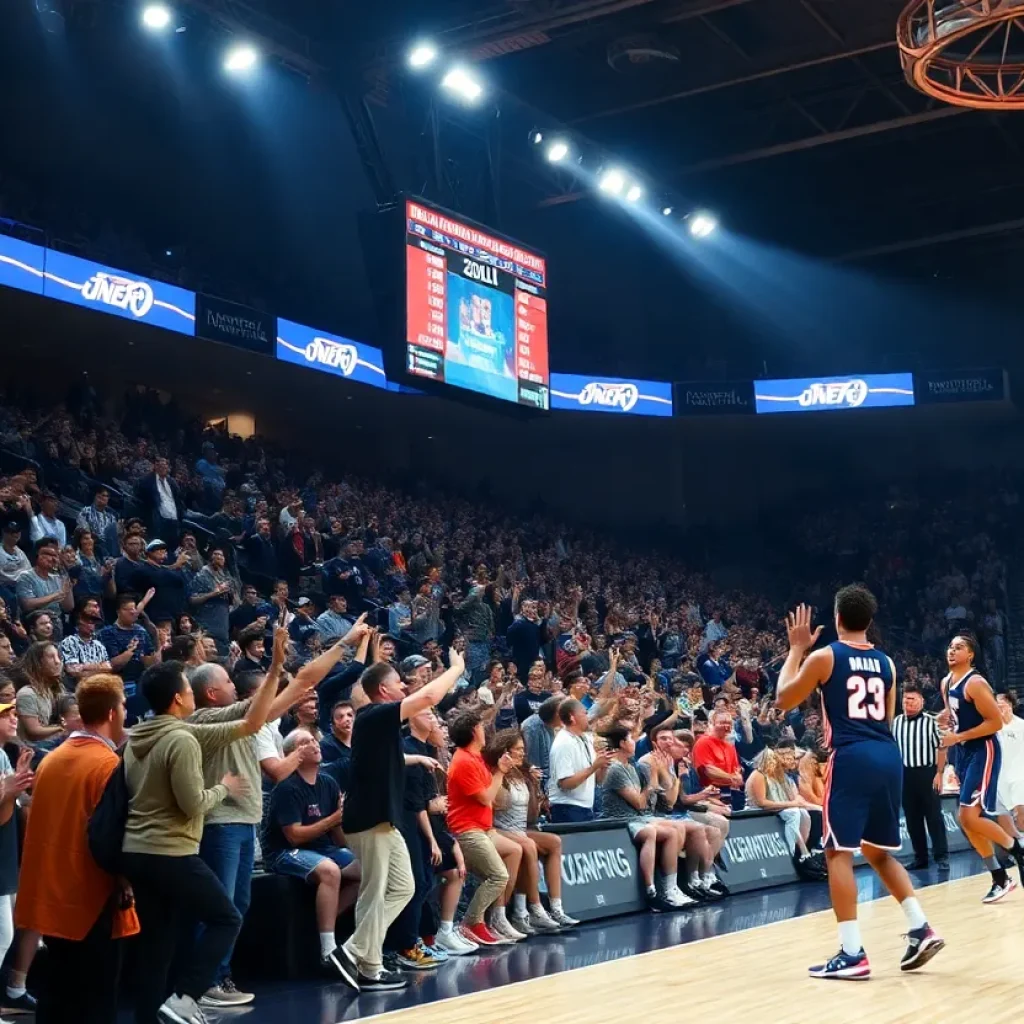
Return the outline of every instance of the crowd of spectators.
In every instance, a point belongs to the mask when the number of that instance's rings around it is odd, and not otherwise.
[[[719,871],[732,815],[747,805],[779,813],[799,872],[810,879],[823,874],[813,826],[824,796],[821,719],[814,701],[785,715],[771,698],[785,647],[780,596],[725,591],[675,557],[633,550],[540,517],[515,519],[502,509],[330,474],[255,438],[242,441],[188,422],[151,392],[132,393],[115,421],[85,378],[65,405],[46,411],[0,404],[0,733],[10,751],[0,759],[0,881],[9,895],[19,890],[17,853],[3,853],[19,819],[28,822],[16,917],[0,896],[0,954],[17,939],[3,1007],[37,1008],[24,982],[42,934],[55,968],[94,995],[92,1021],[112,1020],[122,937],[138,932],[131,978],[138,1021],[202,1022],[202,1010],[251,1002],[231,978],[232,951],[249,906],[253,869],[293,876],[314,889],[322,969],[361,989],[401,988],[402,972],[437,969],[450,957],[575,926],[561,901],[561,840],[542,826],[604,818],[623,823],[634,841],[650,910],[667,913],[729,895]],[[939,674],[932,660],[951,631],[969,626],[981,635],[991,681],[1005,679],[1006,567],[996,553],[1016,496],[1006,489],[961,502],[893,501],[882,508],[809,516],[786,541],[818,574],[807,593],[824,611],[832,578],[864,578],[880,595],[900,670],[934,700]],[[83,903],[73,893],[103,874],[84,845],[85,820],[118,779],[128,805],[119,869],[130,890],[108,879]],[[49,881],[25,857],[47,864],[61,848],[88,863]],[[68,1020],[60,991],[43,984],[37,1010],[44,1021]],[[402,770],[368,771],[366,745],[380,752],[399,742]],[[354,906],[355,934],[339,946],[338,923]],[[68,792],[73,810],[59,820],[57,786]],[[63,898],[76,905],[66,924],[54,909]],[[183,916],[202,923],[184,942]],[[398,789],[380,793],[380,778],[399,778]]]

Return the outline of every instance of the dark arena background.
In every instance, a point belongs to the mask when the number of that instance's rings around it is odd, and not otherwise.
[[[299,4],[276,0],[9,0],[0,7],[0,526],[0,952],[6,955],[0,1022],[28,1012],[52,1022],[323,1024],[386,1015],[402,1022],[584,1021],[642,1011],[795,1021],[812,1005],[836,1022],[1016,1020],[1016,865],[1000,876],[964,811],[942,684],[964,635],[998,709],[999,832],[1014,842],[1024,799],[1024,723],[1012,710],[1024,680],[1024,559],[1019,520],[1024,458],[1019,262],[1024,256],[1024,8],[999,0],[522,0]],[[909,921],[858,853],[855,876],[873,979],[853,992],[806,976],[836,943],[826,856],[833,734],[817,692],[791,710],[775,706],[788,650],[785,613],[806,602],[823,645],[838,640],[833,594],[857,581],[878,599],[869,639],[894,659],[896,740],[904,762],[900,852],[946,954],[911,974],[898,966]],[[406,912],[364,942],[389,900],[367,819],[393,836],[413,875]],[[124,744],[126,806],[109,864],[87,839],[87,825]],[[139,752],[165,727],[192,751],[187,771]],[[401,699],[407,723],[370,744],[374,709]],[[243,721],[234,745],[214,750],[210,722]],[[1008,881],[996,904],[983,903],[987,870]],[[133,897],[141,931],[112,938]],[[464,788],[473,763],[492,790]]]

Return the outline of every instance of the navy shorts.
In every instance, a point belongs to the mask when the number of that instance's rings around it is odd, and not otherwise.
[[[974,806],[980,804],[984,813],[994,816],[997,812],[997,789],[1001,765],[1001,747],[995,736],[990,736],[981,741],[976,741],[980,745],[969,750],[959,744],[954,748],[960,751],[955,769],[960,779],[960,797],[959,802],[961,806]]]
[[[833,751],[828,763],[823,814],[823,844],[827,849],[853,851],[865,844],[889,850],[898,850],[901,846],[900,819],[903,767],[901,756],[895,742],[864,740],[840,747]]]

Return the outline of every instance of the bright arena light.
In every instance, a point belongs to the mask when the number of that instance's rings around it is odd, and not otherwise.
[[[640,185],[634,184],[628,189],[625,197],[627,201],[633,203],[637,202],[642,198],[644,191]]]
[[[549,162],[558,163],[565,159],[569,153],[569,146],[564,140],[555,140],[549,145],[546,155]]]
[[[142,24],[148,29],[152,31],[161,31],[167,28],[171,21],[171,11],[164,4],[149,4],[143,9],[141,17]]]
[[[599,179],[599,187],[601,191],[611,195],[617,195],[621,194],[626,184],[626,178],[624,173],[615,167],[604,172]]]
[[[692,215],[689,220],[689,230],[692,236],[696,238],[705,238],[714,233],[718,226],[717,219],[713,214],[701,211]]]
[[[448,71],[442,80],[442,86],[459,97],[466,102],[474,103],[483,95],[483,86],[465,67],[455,66]]]
[[[538,130],[534,130],[530,135],[530,140],[532,144],[539,145],[543,142],[544,136],[542,132]]]
[[[414,45],[410,51],[407,59],[410,67],[417,70],[426,68],[433,64],[438,55],[438,51],[432,43],[423,41]]]
[[[257,51],[252,45],[243,43],[234,45],[228,49],[224,57],[223,66],[225,70],[231,73],[243,73],[249,71],[255,67],[259,60],[259,55]]]
[[[670,206],[664,206],[661,211],[662,215],[668,217],[673,213],[673,208]]]

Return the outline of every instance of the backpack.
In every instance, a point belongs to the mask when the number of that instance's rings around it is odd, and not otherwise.
[[[90,817],[87,828],[87,837],[90,852],[99,867],[110,874],[119,874],[121,870],[122,848],[129,807],[130,796],[127,785],[124,760],[122,756],[117,767],[108,780],[99,801]]]

